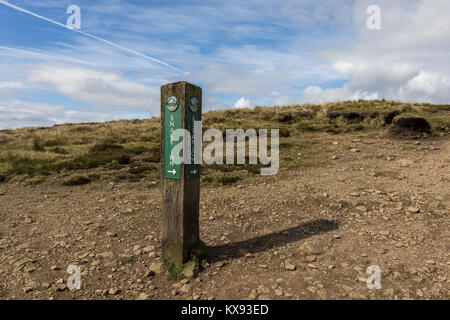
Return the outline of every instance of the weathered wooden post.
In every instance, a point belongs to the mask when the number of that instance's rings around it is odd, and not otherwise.
[[[194,121],[201,121],[202,105],[202,88],[184,81],[163,85],[161,89],[161,159],[163,163],[162,170],[162,212],[161,221],[162,243],[162,258],[168,263],[179,265],[186,261],[190,252],[199,242],[199,207],[200,185],[200,164],[194,164],[194,139],[199,138],[194,136]],[[180,165],[174,162],[174,147],[181,141],[173,138],[173,132],[177,129],[187,129],[191,135],[191,164],[187,164],[183,161]]]

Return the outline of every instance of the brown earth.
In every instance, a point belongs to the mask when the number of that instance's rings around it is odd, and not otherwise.
[[[449,299],[450,237],[449,219],[450,197],[450,137],[402,140],[358,133],[339,134],[317,133],[322,143],[315,148],[325,148],[329,160],[326,165],[292,169],[282,166],[278,174],[271,177],[260,177],[231,186],[202,185],[200,221],[202,239],[210,248],[210,257],[196,278],[179,281],[167,281],[164,272],[154,275],[148,272],[151,265],[160,261],[159,234],[160,195],[159,182],[152,187],[141,182],[95,182],[89,185],[69,187],[50,177],[42,185],[27,185],[23,183],[0,183],[0,295],[2,299],[171,299]],[[82,290],[67,291],[65,282],[69,276],[66,271],[71,263],[81,267]],[[369,290],[366,285],[366,269],[375,264],[381,269],[381,290]]]

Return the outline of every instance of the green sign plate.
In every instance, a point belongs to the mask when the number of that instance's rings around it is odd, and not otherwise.
[[[200,165],[194,163],[194,156],[195,152],[194,143],[195,136],[194,135],[194,121],[201,121],[201,109],[196,98],[190,98],[189,105],[186,109],[185,120],[186,121],[185,126],[186,130],[189,131],[191,138],[191,163],[185,165],[185,177],[188,179],[193,179],[199,177],[200,173]],[[201,151],[201,145],[200,147],[200,153]]]
[[[173,134],[174,130],[181,129],[181,106],[178,102],[175,97],[171,97],[168,102],[169,103],[164,105],[164,177],[172,179],[181,179],[181,164],[175,164],[174,160],[176,155],[173,152],[173,148],[181,142],[181,137],[174,141]],[[174,98],[176,100],[171,101]]]

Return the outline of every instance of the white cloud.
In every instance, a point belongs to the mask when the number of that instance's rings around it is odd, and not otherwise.
[[[23,85],[21,83],[12,81],[6,81],[4,82],[0,82],[0,90],[5,89],[19,89],[23,87]]]
[[[159,113],[159,107],[160,99],[158,90],[141,84],[129,81],[119,75],[112,73],[77,67],[46,65],[48,66],[39,67],[31,71],[29,81],[36,86],[41,87],[49,86],[56,89],[56,91],[74,100],[84,102],[104,109],[127,110],[149,110],[152,116]]]
[[[358,90],[353,90],[348,87],[345,84],[343,88],[335,88],[323,89],[317,86],[309,86],[304,90],[303,94],[300,99],[300,103],[317,103],[317,104],[336,101],[353,100],[365,99],[363,100],[380,99],[378,93],[374,92],[370,92]]]
[[[246,99],[245,97],[241,97],[241,98],[237,100],[233,106],[235,108],[250,108],[255,107],[256,104],[251,101],[250,99]]]
[[[0,128],[17,128],[27,126],[46,126],[56,124],[70,123],[87,122],[100,122],[114,120],[118,120],[119,117],[104,113],[69,109],[59,106],[49,104],[35,103],[17,100],[8,100],[6,101],[0,101]]]
[[[410,101],[441,103],[449,103],[450,60],[448,59],[450,50],[450,21],[449,17],[450,7],[450,2],[445,0],[419,0],[407,1],[403,0],[395,1],[380,0],[377,4],[381,9],[382,31],[371,31],[366,28],[366,17],[365,10],[373,1],[366,0],[356,2],[354,8],[354,16],[355,26],[360,33],[356,43],[352,48],[344,50],[326,50],[321,54],[333,67],[337,71],[348,77],[348,81],[342,88],[322,89],[314,87],[308,87],[300,98],[301,102],[318,102],[326,100],[338,99],[345,100],[371,97]]]
[[[417,94],[421,94],[429,96],[444,94],[446,99],[450,99],[450,77],[441,75],[437,73],[433,73],[422,71],[419,74],[407,82],[406,90],[412,93]]]

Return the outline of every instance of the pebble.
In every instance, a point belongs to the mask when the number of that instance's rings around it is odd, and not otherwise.
[[[419,211],[421,210],[417,207],[411,207],[413,206],[409,207],[407,208],[409,209],[407,209],[409,213],[413,213],[413,214],[421,212]]]
[[[146,294],[144,293],[142,293],[138,296],[137,300],[148,300],[149,296]]]
[[[46,289],[50,288],[50,284],[46,282],[43,282],[41,285],[42,288]]]
[[[274,291],[275,295],[280,296],[282,296],[284,294],[282,289],[275,289]]]
[[[193,278],[198,274],[199,268],[198,264],[193,262],[191,262],[187,264],[183,270],[182,273],[187,279]]]
[[[113,258],[114,254],[112,253],[114,252],[108,251],[101,253],[97,256],[99,256],[104,259],[111,258]]]
[[[289,260],[286,260],[285,263],[285,269],[289,271],[294,271],[296,270],[296,266]]]
[[[113,296],[119,294],[120,290],[117,288],[111,288],[110,290],[109,288],[108,294]]]
[[[66,290],[67,289],[67,285],[64,283],[59,283],[61,284],[57,284],[56,289],[56,291],[61,292]]]
[[[184,284],[180,289],[180,291],[184,293],[188,293],[189,292],[191,288],[191,284]]]
[[[153,263],[149,268],[149,272],[150,271],[156,274],[160,274],[162,273],[163,263],[161,262],[157,262]]]
[[[256,290],[257,289],[252,289],[250,292],[249,296],[249,300],[254,300],[258,298],[258,294]]]
[[[321,253],[320,249],[316,246],[308,242],[305,242],[300,245],[299,250],[302,254],[307,256],[310,255],[320,255]]]

